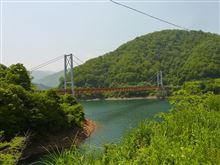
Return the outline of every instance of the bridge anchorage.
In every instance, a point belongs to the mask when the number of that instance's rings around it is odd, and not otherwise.
[[[162,71],[160,71],[156,73],[157,85],[153,86],[139,86],[133,87],[135,86],[129,87],[123,87],[105,88],[82,88],[74,89],[73,72],[73,55],[71,54],[67,55],[64,55],[64,90],[59,91],[60,94],[71,94],[76,96],[82,94],[94,94],[98,93],[115,92],[120,92],[139,91],[145,91],[154,90],[158,91],[158,97],[163,98],[166,96],[166,92],[165,88],[163,84],[163,78]],[[68,70],[70,71],[70,74],[71,78],[69,82],[67,79],[67,74]],[[153,75],[153,78],[155,78],[155,75]],[[67,87],[70,86],[70,88]]]

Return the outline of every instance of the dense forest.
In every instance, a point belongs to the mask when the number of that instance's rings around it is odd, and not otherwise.
[[[151,33],[137,38],[124,44],[112,52],[110,52],[102,56],[89,60],[84,64],[74,68],[74,79],[76,87],[113,87],[133,85],[143,85],[157,83],[148,80],[158,71],[162,69],[164,77],[164,84],[169,85],[181,85],[185,81],[206,79],[207,78],[216,78],[220,76],[220,36],[216,34],[207,33],[200,31],[167,30]],[[63,79],[61,78],[60,86],[63,86]]]
[[[31,83],[31,80],[28,72],[25,67],[21,64],[17,64],[7,67],[1,64],[0,67],[0,164],[15,164],[18,160],[21,155],[21,151],[25,142],[25,137],[27,132],[32,135],[32,140],[43,139],[47,136],[56,132],[74,127],[83,127],[84,116],[83,107],[77,102],[75,98],[69,95],[61,96],[57,95],[56,91],[51,90],[44,92],[34,92],[34,87]]]

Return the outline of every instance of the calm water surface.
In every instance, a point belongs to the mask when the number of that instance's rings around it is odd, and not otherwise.
[[[86,118],[93,120],[97,123],[97,128],[95,132],[84,142],[91,146],[101,147],[104,143],[116,143],[120,142],[121,138],[126,134],[129,129],[134,128],[142,121],[147,118],[153,118],[157,113],[162,112],[168,112],[169,108],[171,107],[167,100],[148,100],[145,99],[141,100],[136,100],[100,101],[81,101],[85,111]]]

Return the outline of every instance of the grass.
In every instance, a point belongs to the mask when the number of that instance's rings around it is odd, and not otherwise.
[[[12,165],[17,163],[21,155],[21,151],[26,139],[25,137],[17,136],[18,137],[14,137],[10,142],[0,142],[0,148],[5,148],[2,150],[0,150],[0,164],[3,165]]]

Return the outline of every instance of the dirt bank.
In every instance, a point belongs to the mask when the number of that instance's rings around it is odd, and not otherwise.
[[[95,122],[91,120],[87,119],[86,119],[84,123],[83,129],[82,132],[79,133],[76,139],[76,140],[75,144],[79,145],[79,144],[91,135],[95,130],[97,126]]]
[[[37,160],[42,156],[49,153],[50,152],[57,151],[61,151],[69,148],[74,144],[78,145],[87,138],[95,131],[96,127],[96,125],[94,121],[87,119],[84,122],[84,126],[82,127],[83,128],[74,126],[74,127],[67,130],[61,131],[56,133],[52,135],[48,135],[42,138],[33,141],[33,138],[30,138],[30,142],[29,140],[27,147],[23,150],[22,157],[20,161],[19,160],[20,164],[29,163]]]

